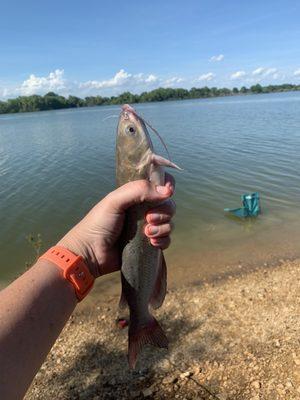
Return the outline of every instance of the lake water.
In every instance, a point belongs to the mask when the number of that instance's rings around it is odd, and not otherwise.
[[[300,93],[290,93],[231,97],[214,99],[144,104],[136,105],[137,109],[163,136],[174,161],[184,168],[184,172],[174,172],[177,182],[176,200],[178,209],[172,246],[167,252],[171,282],[182,282],[195,281],[285,258],[293,258],[300,254]],[[54,243],[89,210],[91,206],[115,186],[114,175],[114,152],[117,118],[105,118],[119,113],[119,107],[96,107],[90,108],[0,116],[0,258],[1,262],[0,277],[1,281],[8,281],[22,271],[26,262],[32,260],[33,250],[26,240],[26,235],[41,233],[44,250]],[[255,220],[239,221],[227,217],[223,211],[223,207],[239,207],[241,194],[253,191],[260,192],[263,214]],[[163,148],[154,137],[156,148],[163,154]]]

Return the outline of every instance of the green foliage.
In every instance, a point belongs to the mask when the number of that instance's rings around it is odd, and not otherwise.
[[[259,84],[255,84],[257,85],[254,85],[250,87],[250,91],[253,93],[262,93],[263,91],[263,87]]]
[[[82,100],[82,99],[75,96],[72,96],[70,95],[67,100],[66,103],[67,103],[69,107],[82,107],[84,104],[84,100]]]
[[[42,246],[42,241],[41,234],[38,233],[36,236],[32,234],[27,235],[26,238],[27,241],[31,246],[33,250],[34,254],[34,259],[30,261],[26,262],[26,267],[30,267],[34,262],[36,262],[40,255],[41,250]]]
[[[128,92],[124,92],[118,96],[107,97],[95,96],[90,96],[83,99],[70,95],[68,99],[53,92],[49,92],[43,96],[36,95],[28,96],[20,96],[14,99],[9,99],[6,101],[0,101],[0,114],[8,113],[27,112],[58,109],[105,105],[112,105],[128,103],[159,102],[169,100],[179,100],[217,97],[241,94],[254,94],[291,91],[296,91],[300,90],[300,85],[287,84],[262,86],[259,83],[248,88],[243,85],[239,90],[236,86],[232,89],[211,87],[213,88],[205,87],[199,88],[193,87],[189,90],[180,88],[158,88],[148,92],[144,92],[139,95]]]

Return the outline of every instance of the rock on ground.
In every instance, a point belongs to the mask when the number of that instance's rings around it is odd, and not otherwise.
[[[89,306],[78,310],[71,318],[36,377],[25,400],[106,399],[156,399],[261,400],[300,399],[300,303],[299,299],[300,261],[281,264],[278,268],[261,270],[214,284],[179,289],[169,293],[161,310],[156,314],[170,339],[169,351],[147,347],[140,356],[136,371],[128,371],[126,355],[127,347],[127,329],[119,330],[115,323],[118,298],[108,299],[109,303],[95,307]]]

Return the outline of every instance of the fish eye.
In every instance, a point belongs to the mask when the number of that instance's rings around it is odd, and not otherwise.
[[[132,135],[134,135],[136,133],[136,129],[134,125],[128,125],[125,130],[127,134]]]

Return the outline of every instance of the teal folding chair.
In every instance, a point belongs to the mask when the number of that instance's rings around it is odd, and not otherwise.
[[[249,194],[245,194],[241,196],[242,203],[242,207],[233,209],[227,208],[224,209],[224,211],[230,213],[235,216],[240,217],[238,218],[254,217],[258,216],[261,212],[260,201],[259,193],[255,192],[256,193]]]

